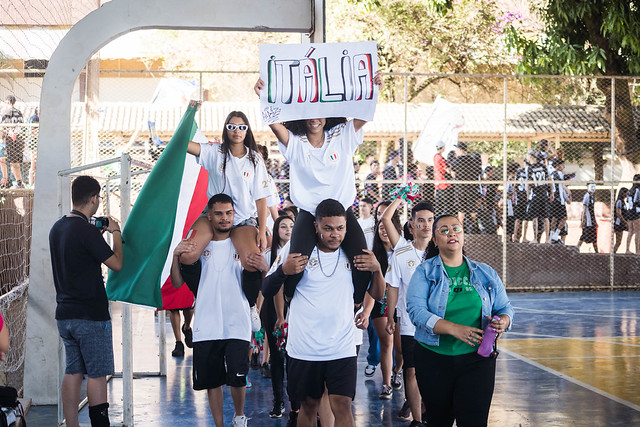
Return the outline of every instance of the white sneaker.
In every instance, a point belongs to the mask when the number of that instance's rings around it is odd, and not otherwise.
[[[364,374],[367,377],[371,377],[375,374],[376,368],[376,366],[374,365],[369,365],[369,364],[365,367]]]
[[[261,323],[261,322],[257,308],[257,307],[258,306],[254,305],[250,307],[251,321],[252,332],[257,332],[262,328]]]
[[[231,426],[235,427],[247,427],[248,418],[244,415],[243,415],[234,416]]]

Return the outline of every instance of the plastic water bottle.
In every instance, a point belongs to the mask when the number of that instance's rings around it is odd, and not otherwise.
[[[477,352],[480,356],[485,357],[489,357],[493,349],[494,343],[496,339],[497,334],[492,326],[491,321],[485,328],[482,341],[479,347]],[[500,320],[499,316],[493,316],[492,320]]]

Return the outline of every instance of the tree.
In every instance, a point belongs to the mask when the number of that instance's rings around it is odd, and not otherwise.
[[[526,74],[549,74],[619,76],[640,75],[640,11],[637,2],[626,0],[548,0],[533,7],[545,26],[540,34],[527,34],[516,20],[503,24],[509,47],[522,56],[517,71]],[[638,130],[633,118],[632,93],[627,79],[615,79],[615,114],[616,150],[622,161],[623,177],[630,177],[640,159],[640,146]],[[612,101],[611,88],[612,79],[597,79],[597,87],[606,98],[604,115],[609,121]]]
[[[328,3],[328,20],[334,25],[328,25],[329,37],[336,41],[363,39],[377,40],[378,44],[378,58],[381,69],[387,72],[434,73],[495,73],[513,69],[514,60],[505,48],[502,35],[492,32],[492,26],[495,22],[495,4],[490,0],[461,0],[445,14],[437,1],[411,0],[336,0]],[[469,81],[439,77],[421,77],[411,76],[408,81],[408,101],[414,101],[428,86],[445,79],[460,87],[467,83],[465,90],[482,90],[495,93],[494,81],[487,79],[477,79]],[[391,85],[382,92],[383,98],[394,101],[395,97]],[[403,85],[396,83],[398,89]]]

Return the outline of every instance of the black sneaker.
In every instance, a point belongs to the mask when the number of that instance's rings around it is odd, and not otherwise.
[[[405,400],[403,405],[398,414],[398,419],[399,419],[403,421],[410,421],[411,419],[411,408],[409,403],[408,400]]]
[[[259,352],[254,352],[251,354],[250,365],[250,366],[252,370],[256,370],[260,369],[261,365],[259,361]]]
[[[284,414],[285,408],[284,402],[279,401],[281,402],[274,402],[274,406],[272,410],[269,413],[270,418],[282,418],[283,414]]]
[[[410,427],[423,427],[426,425],[416,420],[413,420],[409,426]]]
[[[193,348],[193,342],[192,337],[193,339],[192,328],[186,329],[185,330],[186,324],[183,324],[182,328],[181,329],[184,335],[185,339],[185,343],[188,348]]]
[[[287,421],[286,427],[297,427],[297,424],[298,412],[290,411],[289,413],[289,417]]]
[[[393,394],[393,390],[391,386],[387,385],[383,385],[382,388],[380,395],[379,393],[379,398],[385,400],[389,400],[392,398]]]
[[[171,354],[172,354],[173,357],[184,357],[185,352],[184,351],[184,346],[182,342],[180,341],[176,341],[175,347]]]
[[[263,363],[260,369],[261,375],[262,377],[267,378],[271,378],[271,373],[269,364],[266,362],[264,363]]]
[[[402,388],[402,381],[403,379],[402,374],[402,370],[398,371],[392,371],[391,384],[391,385],[394,390],[398,390]]]

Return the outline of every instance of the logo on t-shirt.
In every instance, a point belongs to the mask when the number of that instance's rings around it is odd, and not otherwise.
[[[308,262],[307,267],[311,270],[315,270],[318,266],[318,259],[316,258],[310,258]]]
[[[249,179],[251,175],[251,174],[250,170],[246,169],[243,169],[242,174],[243,178],[245,179]]]
[[[344,266],[347,271],[351,271],[351,265],[349,261],[345,261]]]
[[[210,250],[206,249],[205,249],[202,254],[202,257],[206,260],[208,260],[210,258],[211,254]]]
[[[234,253],[233,256],[234,261],[239,261],[240,259],[238,253]]]
[[[407,263],[408,268],[412,269],[415,268],[415,261],[413,260],[409,260]]]
[[[330,159],[328,160],[334,163],[338,161],[338,154],[334,152],[335,153],[331,153],[328,158]]]

